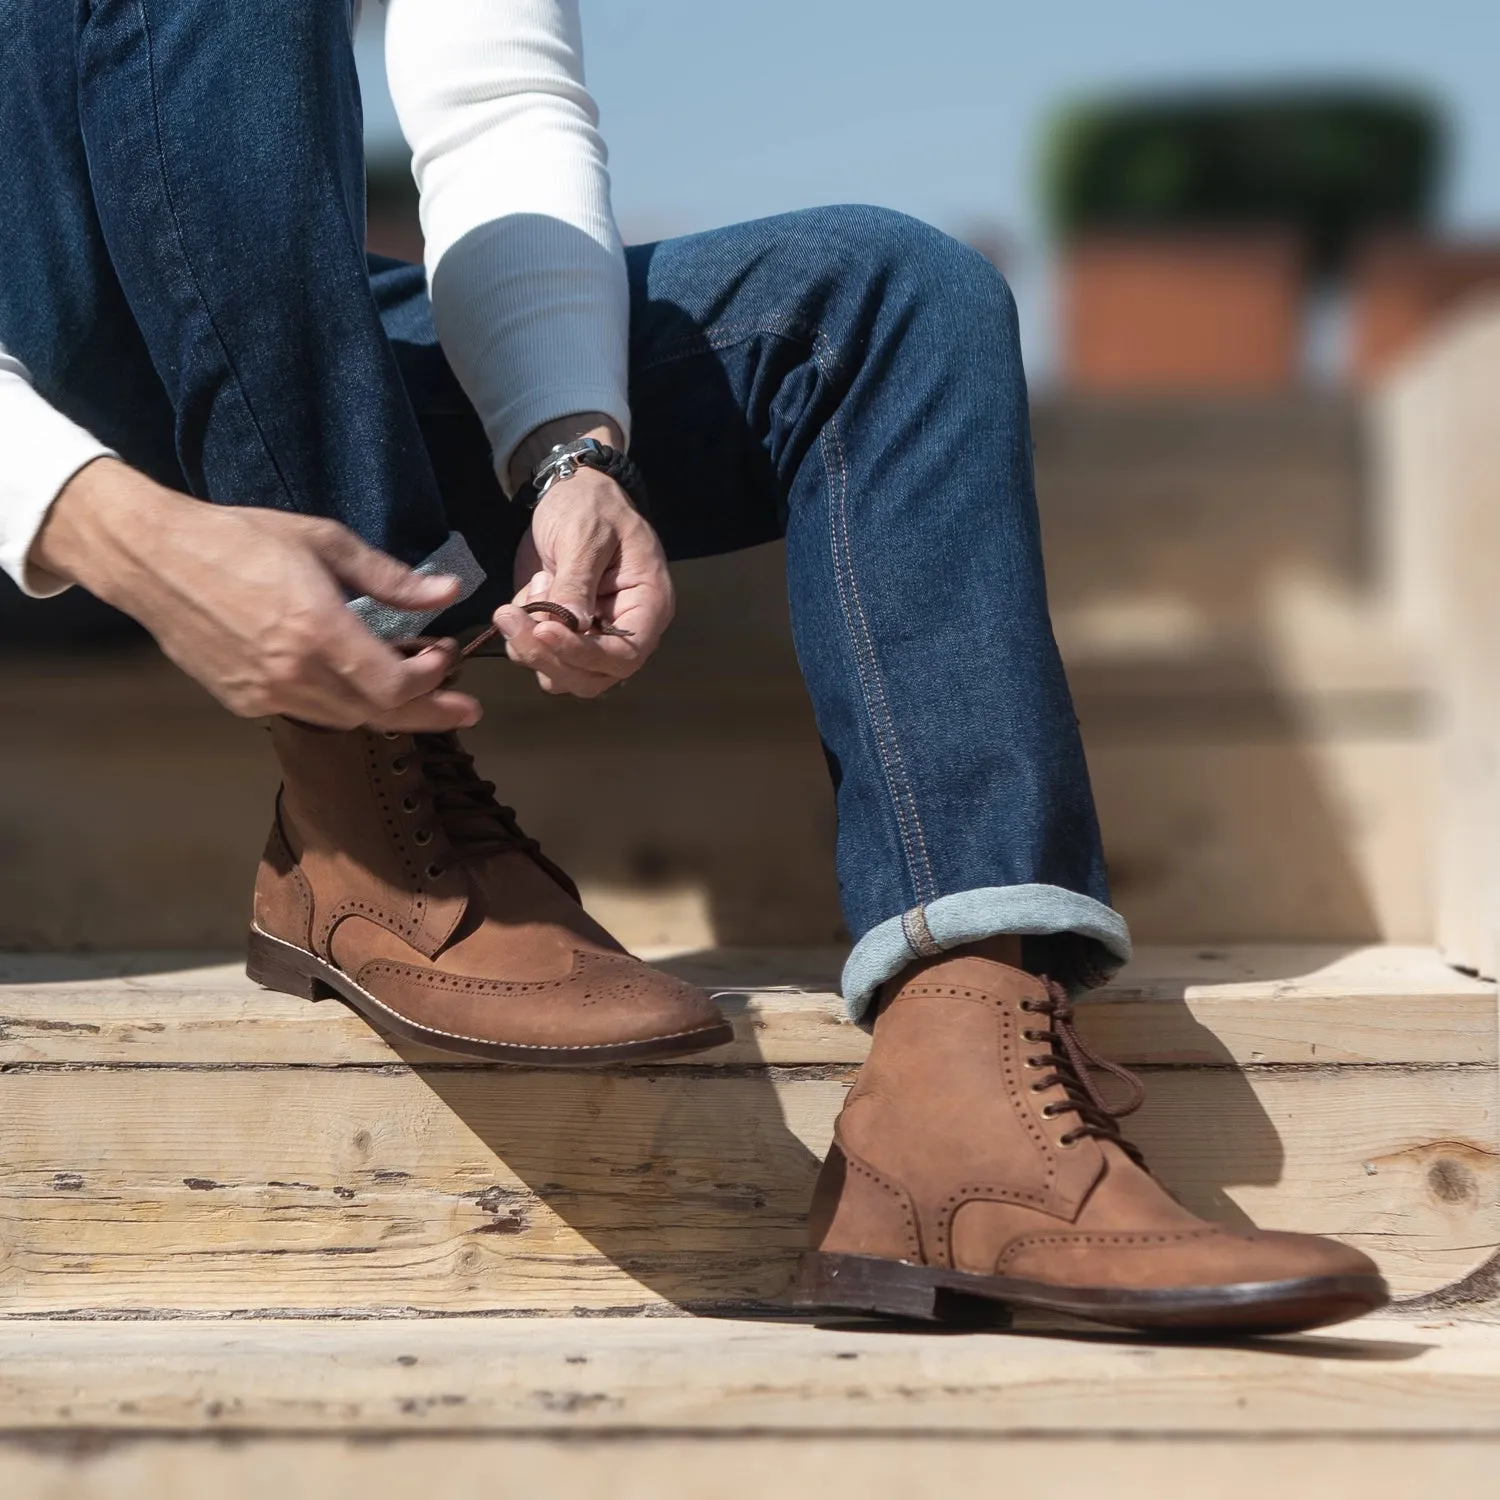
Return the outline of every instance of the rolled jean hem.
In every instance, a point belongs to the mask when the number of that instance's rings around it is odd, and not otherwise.
[[[425,575],[446,575],[458,578],[462,587],[457,600],[430,611],[403,610],[363,595],[351,601],[348,606],[375,635],[387,641],[404,641],[416,637],[434,620],[448,609],[473,595],[488,577],[460,532],[451,532],[443,544],[414,567],[415,572]]]
[[[1118,912],[1091,897],[1047,883],[981,888],[946,895],[879,924],[858,940],[843,969],[842,990],[850,1020],[861,1022],[877,989],[913,962],[971,942],[1002,935],[1041,936],[1072,934],[1098,943],[1113,961],[1105,974],[1129,961],[1132,950],[1128,927]]]

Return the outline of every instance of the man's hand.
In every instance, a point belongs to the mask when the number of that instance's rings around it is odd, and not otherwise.
[[[663,550],[655,532],[633,507],[613,479],[582,466],[572,478],[555,483],[535,509],[530,530],[516,556],[516,601],[497,610],[493,619],[505,638],[510,659],[534,670],[543,690],[592,699],[638,671],[655,649],[673,616],[675,597]],[[526,614],[520,605],[543,598],[568,608],[585,627],[593,617],[631,633],[628,637],[573,634],[563,623]]]
[[[98,459],[81,470],[62,490],[30,552],[31,567],[81,585],[137,619],[152,633],[166,655],[234,713],[249,717],[280,714],[332,728],[374,727],[405,731],[439,731],[474,724],[481,713],[474,698],[442,687],[456,657],[450,642],[408,659],[370,633],[346,607],[346,588],[403,609],[441,609],[455,601],[460,587],[455,579],[423,576],[368,546],[338,523],[267,510],[212,505],[167,490],[116,460]]]

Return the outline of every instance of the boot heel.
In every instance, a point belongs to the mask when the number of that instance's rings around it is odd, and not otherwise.
[[[251,932],[248,941],[246,967],[247,976],[254,982],[269,990],[289,994],[311,1002],[331,997],[333,992],[319,980],[298,968],[293,957],[283,947],[257,932]]]
[[[869,1257],[806,1251],[800,1258],[792,1296],[794,1306],[802,1309],[847,1310],[926,1321],[939,1321],[939,1289],[925,1268]]]

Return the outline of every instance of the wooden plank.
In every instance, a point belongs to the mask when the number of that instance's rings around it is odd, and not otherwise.
[[[729,1435],[696,1431],[693,1436],[601,1435],[433,1434],[410,1428],[352,1440],[345,1435],[236,1435],[230,1444],[209,1429],[195,1438],[129,1435],[113,1442],[94,1431],[53,1434],[0,1449],[0,1493],[60,1500],[259,1500],[371,1500],[429,1492],[439,1471],[443,1493],[524,1500],[538,1495],[643,1500],[689,1495],[694,1500],[795,1500],[857,1494],[865,1500],[906,1500],[925,1493],[992,1492],[1001,1473],[1007,1490],[1051,1494],[1065,1468],[1069,1486],[1121,1500],[1155,1500],[1191,1490],[1221,1500],[1327,1500],[1329,1496],[1400,1500],[1429,1495],[1480,1496],[1494,1486],[1495,1439],[1452,1434],[1309,1441],[1306,1436],[1166,1437],[1013,1433],[951,1435],[862,1433]]]
[[[1500,840],[1500,712],[1493,687],[1500,665],[1500,430],[1493,419],[1493,393],[1500,368],[1500,301],[1492,298],[1455,320],[1380,391],[1375,456],[1390,571],[1399,603],[1428,655],[1437,709],[1437,791],[1435,814],[1435,934],[1452,960],[1490,975],[1500,970]]]
[[[18,1069],[3,1080],[6,1156],[0,1171],[0,1309],[11,1315],[77,1310],[442,1312],[711,1307],[778,1299],[804,1238],[805,1206],[853,1069],[581,1072],[399,1068]],[[1373,1253],[1401,1294],[1434,1290],[1477,1268],[1500,1240],[1493,1070],[1486,1067],[1162,1070],[1134,1131],[1166,1183],[1211,1217],[1341,1235]]]
[[[8,1426],[42,1430],[82,1425],[136,1431],[553,1432],[869,1432],[1015,1434],[1058,1432],[1243,1433],[1500,1434],[1500,1330],[1369,1321],[1322,1335],[1228,1347],[1153,1347],[1136,1339],[925,1335],[899,1331],[683,1319],[555,1320],[446,1319],[417,1322],[35,1324],[0,1327],[0,1406]]]
[[[1104,653],[1089,659],[1079,707],[1119,903],[1140,939],[1430,940],[1426,811],[1433,764],[1429,730],[1412,705],[1353,703],[1334,671],[1312,693],[1292,692],[1267,640],[1269,579],[1250,579],[1235,546],[1210,547],[1236,568],[1255,622],[1221,640],[1212,612],[1151,576],[1122,583],[1115,552],[1097,551],[1103,571],[1057,619],[1062,634],[1080,611]],[[470,683],[491,711],[468,741],[528,827],[576,875],[626,943],[695,941],[810,944],[835,940],[840,929],[827,772],[793,662],[774,652],[727,674],[721,652],[710,673],[675,652],[709,630],[706,618],[673,632],[641,681],[609,704],[552,701],[502,661],[475,665]],[[157,662],[10,666],[0,687],[0,722],[26,722],[27,733],[0,741],[0,947],[231,945],[242,940],[253,868],[265,836],[276,771],[262,732],[221,712],[200,690]],[[1185,611],[1186,641],[1130,641],[1118,615]],[[1136,680],[1164,655],[1176,666],[1203,668],[1166,687]],[[1245,688],[1216,685],[1225,673],[1251,678],[1263,709],[1245,715]],[[1160,551],[1160,528],[1134,528]],[[619,892],[642,898],[621,910]]]
[[[1146,949],[1109,987],[1081,1007],[1085,1034],[1107,1055],[1132,1065],[1493,1064],[1496,1057],[1495,988],[1446,967],[1429,948],[1321,946]],[[340,1004],[311,1005],[253,987],[237,963],[206,964],[203,955],[0,955],[0,1066],[48,1064],[389,1065],[400,1059],[372,1029]],[[683,1060],[690,1066],[857,1064],[869,1049],[866,1034],[845,1022],[836,993],[841,951],[722,950],[663,959],[664,966],[714,991],[735,1026],[736,1042],[703,1057]],[[403,1046],[400,1056],[436,1066],[454,1065],[447,1055]]]

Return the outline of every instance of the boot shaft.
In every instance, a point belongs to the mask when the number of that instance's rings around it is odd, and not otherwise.
[[[276,718],[270,732],[284,778],[276,818],[257,880],[256,912],[288,912],[299,922],[302,899],[311,907],[305,940],[315,954],[327,956],[330,934],[341,919],[354,914],[382,924],[427,957],[435,955],[455,930],[469,902],[470,888],[463,867],[453,859],[410,737],[369,730],[332,731]]]
[[[1087,1137],[1063,1144],[1072,1120],[1046,1112],[1067,1100],[1062,1086],[1038,1087],[1048,1075],[1028,1064],[1047,1048],[1033,1039],[1043,1019],[1028,1007],[1044,1002],[1048,993],[1042,980],[983,958],[961,958],[942,963],[903,985],[877,1017],[873,1049],[839,1119],[838,1142],[851,1159],[901,1186],[918,1203],[922,1218],[943,1213],[946,1202],[993,1195],[1071,1219],[1101,1173],[1103,1162],[1098,1142]]]

